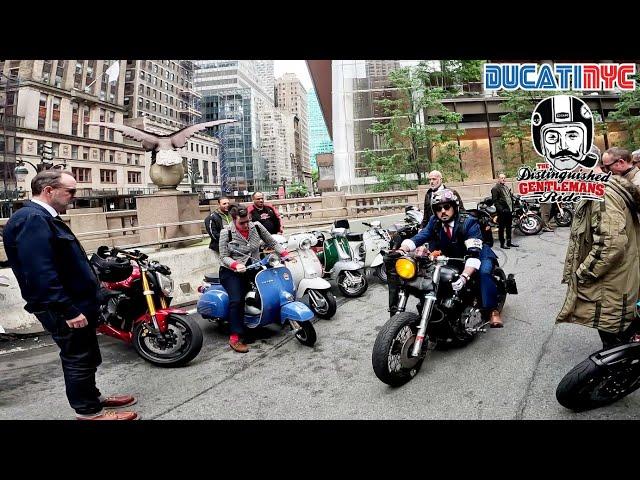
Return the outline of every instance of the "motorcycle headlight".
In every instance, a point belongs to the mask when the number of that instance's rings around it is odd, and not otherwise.
[[[395,265],[396,271],[399,276],[405,280],[409,280],[413,279],[416,275],[417,270],[415,262],[412,259],[402,258],[397,260]]]
[[[270,254],[268,258],[268,263],[271,267],[275,267],[279,265],[281,263],[279,258],[277,255],[273,254]]]
[[[160,289],[165,296],[171,296],[173,292],[174,287],[174,283],[172,278],[164,275],[160,273],[156,272],[156,276]]]
[[[303,250],[310,249],[313,244],[310,238],[305,238],[299,242],[299,248]]]

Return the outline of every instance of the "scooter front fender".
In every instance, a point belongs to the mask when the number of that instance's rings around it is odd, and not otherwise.
[[[383,262],[383,258],[382,254],[378,253],[376,257],[374,259],[371,265],[372,268],[374,268],[382,264]]]
[[[340,261],[335,264],[332,270],[331,274],[332,278],[336,279],[342,271],[353,271],[360,270],[364,268],[364,263],[357,261],[350,260],[348,261]]]
[[[309,307],[301,302],[296,301],[285,304],[281,308],[281,312],[280,316],[281,320],[281,323],[285,323],[291,320],[300,322],[309,321],[314,318],[314,314]]]
[[[229,297],[226,291],[221,288],[210,288],[205,291],[199,299],[197,305],[197,311],[204,319],[224,318],[228,315],[229,301]]]
[[[331,286],[327,280],[317,277],[319,278],[308,278],[302,279],[298,285],[296,298],[299,299],[310,289],[315,290],[327,290],[331,288]]]

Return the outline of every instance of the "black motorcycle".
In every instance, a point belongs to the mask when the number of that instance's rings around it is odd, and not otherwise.
[[[559,227],[567,227],[571,225],[574,213],[574,204],[570,202],[554,202],[551,207],[550,216]],[[531,211],[535,213],[541,217],[540,211],[541,205],[539,202],[532,202],[526,201]]]
[[[640,388],[640,336],[635,335],[629,343],[598,351],[577,365],[564,376],[556,390],[556,397],[559,403],[565,407],[574,411],[583,411],[608,405],[615,402]]]
[[[513,208],[512,213],[512,228],[516,228],[525,235],[534,235],[539,233],[543,226],[542,218],[530,208],[529,204],[521,199],[519,195],[512,195]],[[493,224],[498,225],[498,216],[496,208],[491,197],[487,197],[483,201],[478,203],[477,209],[486,213],[492,218]]]
[[[387,228],[387,230],[391,237],[390,244],[390,249],[394,250],[398,249],[403,241],[414,236],[420,231],[421,227],[420,227],[423,220],[423,213],[411,206],[405,207],[405,214],[404,223],[396,223]]]
[[[465,259],[442,256],[417,256],[413,253],[389,252],[388,257],[395,257],[395,275],[389,275],[390,281],[398,280],[397,313],[387,321],[377,336],[372,353],[372,366],[377,377],[383,382],[392,386],[400,386],[411,380],[418,372],[424,360],[429,343],[440,347],[462,346],[470,342],[479,332],[486,331],[489,314],[480,310],[481,300],[478,275],[474,274],[459,292],[454,291],[451,284],[458,279],[464,267]],[[498,287],[498,310],[502,310],[507,294],[517,294],[516,283],[512,273],[507,277],[502,269],[496,265],[493,274]],[[410,294],[419,299],[418,313],[404,311]]]

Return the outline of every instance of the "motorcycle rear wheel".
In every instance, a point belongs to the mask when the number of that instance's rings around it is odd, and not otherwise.
[[[517,220],[517,228],[525,235],[536,235],[541,231],[542,227],[542,219],[537,215],[529,215]]]
[[[141,322],[134,327],[133,345],[139,355],[148,362],[161,367],[177,367],[185,365],[196,357],[202,348],[203,340],[203,335],[199,325],[194,319],[186,315],[170,315],[167,319],[168,329],[166,334],[171,336],[176,345],[165,346],[158,342],[158,338],[152,333],[145,335],[145,324]]]
[[[347,276],[346,271],[342,271],[339,275],[337,279],[337,283],[340,290],[346,297],[359,297],[365,293],[368,287],[368,282],[366,276],[362,270],[356,270],[348,272],[353,276],[360,278],[360,282],[357,286],[347,285]]]
[[[566,374],[559,384],[556,390],[556,397],[559,403],[566,408],[578,412],[597,408],[611,404],[640,388],[640,369],[638,364],[632,364],[634,358],[623,359],[614,366],[609,368],[597,365],[588,357]]]
[[[409,357],[408,355],[413,346],[420,319],[417,314],[410,312],[401,312],[389,319],[380,331],[376,338],[372,352],[372,364],[375,375],[384,383],[394,387],[402,386],[411,380],[419,371],[424,360],[423,353],[418,357]]]
[[[328,290],[308,290],[309,300],[309,307],[317,317],[324,319],[329,319],[333,317],[337,310],[337,302],[335,296]],[[320,304],[316,306],[315,301]]]

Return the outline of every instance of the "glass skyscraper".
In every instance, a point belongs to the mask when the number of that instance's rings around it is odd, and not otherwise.
[[[315,90],[308,91],[308,111],[309,139],[309,145],[312,168],[317,168],[316,155],[320,153],[329,153],[333,152],[333,146],[317,97]]]

